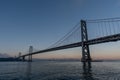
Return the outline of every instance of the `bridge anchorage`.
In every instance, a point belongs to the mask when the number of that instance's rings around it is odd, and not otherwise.
[[[25,61],[25,56],[22,56],[21,58],[21,54],[23,53],[19,52],[19,59],[23,61]]]

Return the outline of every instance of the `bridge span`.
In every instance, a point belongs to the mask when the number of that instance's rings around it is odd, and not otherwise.
[[[120,18],[107,18],[109,19],[105,19],[91,20],[82,20],[81,19],[80,24],[79,28],[78,28],[74,31],[68,32],[71,34],[67,34],[67,38],[65,35],[62,40],[60,40],[56,43],[55,44],[55,45],[51,47],[46,49],[33,52],[33,48],[34,47],[30,46],[29,51],[29,53],[22,55],[21,55],[17,58],[22,58],[24,60],[27,55],[29,57],[29,61],[32,61],[32,55],[48,52],[53,51],[65,49],[77,47],[82,47],[82,56],[81,61],[84,62],[88,62],[92,61],[92,59],[90,55],[89,46],[89,45],[93,45],[98,44],[109,42],[114,42],[120,40],[120,25],[119,27]],[[63,43],[71,36],[76,32],[77,32],[76,30],[78,30],[79,29],[80,33],[79,36],[81,36],[80,39],[81,37],[81,41],[74,42],[65,44],[61,44]],[[89,25],[89,23],[94,24],[95,28],[90,27],[90,29],[94,29],[90,31],[93,33],[91,34],[95,34],[95,32],[93,31],[95,31],[100,34],[99,36],[93,38],[89,38],[89,34],[90,34],[88,30],[89,26],[88,28],[87,22]],[[111,25],[112,23],[112,27]],[[96,27],[97,25],[97,29]],[[102,32],[100,31],[104,31]],[[99,33],[101,32],[101,34]],[[102,36],[100,35],[102,34]],[[101,24],[103,25],[100,25]]]

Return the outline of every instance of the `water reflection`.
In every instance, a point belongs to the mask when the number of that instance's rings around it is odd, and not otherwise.
[[[97,79],[96,79],[93,77],[92,70],[91,62],[83,62],[83,79],[86,80],[99,80]]]
[[[92,72],[92,67],[91,62],[83,62],[83,67],[82,65],[83,73],[82,74],[83,80],[100,80],[95,78],[94,77],[94,76]],[[32,80],[32,76],[31,78],[32,75],[32,71],[31,73],[32,69],[31,71],[32,63],[31,62],[27,62],[26,73],[26,79],[24,80]],[[64,80],[66,80],[65,78]]]
[[[31,80],[31,62],[27,62],[26,73],[26,80]]]

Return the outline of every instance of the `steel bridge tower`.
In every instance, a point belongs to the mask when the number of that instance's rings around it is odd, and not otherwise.
[[[81,61],[84,62],[90,62],[91,60],[90,52],[89,49],[89,45],[84,42],[87,42],[88,41],[88,37],[87,28],[86,21],[82,20],[80,21],[81,25],[81,34],[82,48],[82,56]]]
[[[32,62],[32,54],[31,54],[33,51],[33,46],[30,46],[29,48],[29,52],[28,61],[31,62]]]

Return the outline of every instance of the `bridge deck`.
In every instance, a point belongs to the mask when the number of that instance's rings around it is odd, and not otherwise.
[[[114,34],[116,35],[112,35],[98,38],[89,40],[84,42],[85,44],[92,45],[102,43],[109,42],[116,41],[120,40],[120,34]],[[46,49],[34,52],[29,54],[30,53],[20,56],[21,57],[25,57],[25,56],[37,54],[42,53],[53,51],[65,49],[77,47],[82,46],[82,42],[76,42],[78,43],[74,43],[70,44],[57,47]]]

